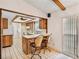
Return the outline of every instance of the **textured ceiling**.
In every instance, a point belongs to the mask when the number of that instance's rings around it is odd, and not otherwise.
[[[30,4],[38,9],[39,9],[44,12],[46,13],[50,13],[54,12],[63,11],[61,10],[60,9],[52,0],[23,0],[26,2]],[[79,4],[79,0],[60,0],[65,7],[68,8],[74,7]]]

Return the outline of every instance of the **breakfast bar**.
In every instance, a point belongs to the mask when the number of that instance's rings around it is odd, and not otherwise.
[[[27,55],[31,53],[31,49],[30,45],[33,41],[34,43],[34,41],[40,34],[32,34],[34,35],[23,35],[22,38],[22,46],[23,52]],[[41,34],[42,35],[43,35],[43,40],[48,39],[47,36],[50,36],[48,34]]]
[[[31,42],[35,42],[33,41],[41,34],[35,34],[33,35],[23,35],[22,38],[22,48],[24,53],[27,54],[31,53],[31,49],[30,44]]]

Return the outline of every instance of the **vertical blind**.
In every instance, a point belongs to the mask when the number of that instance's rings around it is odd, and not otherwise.
[[[79,48],[79,44],[78,41],[79,41],[78,37],[79,29],[79,16],[75,15],[71,16],[65,17],[63,19],[63,37],[64,35],[63,40],[63,53],[72,57],[78,57],[79,55],[79,50],[78,52]]]

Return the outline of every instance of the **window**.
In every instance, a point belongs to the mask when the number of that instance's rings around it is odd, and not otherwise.
[[[65,53],[65,54],[73,57],[76,56],[77,58],[78,54],[78,30],[79,32],[78,27],[78,22],[79,24],[78,19],[79,19],[78,16],[69,16],[64,18],[63,19],[63,53]]]

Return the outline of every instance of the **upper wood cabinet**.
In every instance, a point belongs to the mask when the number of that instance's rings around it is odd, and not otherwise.
[[[39,22],[39,25],[40,29],[47,29],[47,19],[41,18]]]
[[[6,18],[2,18],[1,23],[1,28],[6,29],[8,29],[8,19]]]

